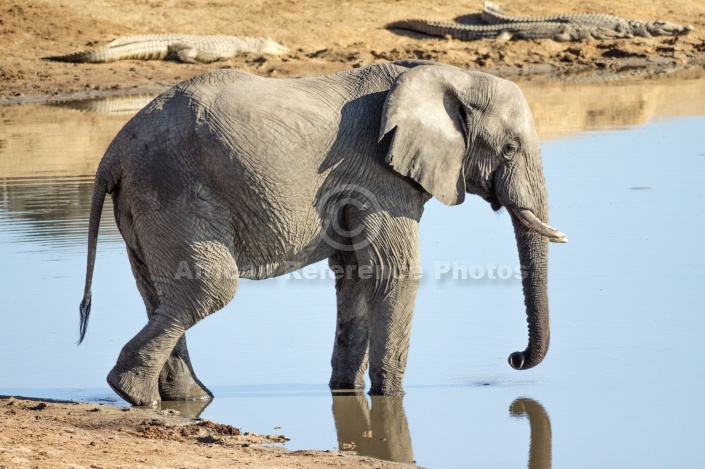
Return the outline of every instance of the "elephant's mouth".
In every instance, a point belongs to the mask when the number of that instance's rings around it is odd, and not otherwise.
[[[490,204],[493,211],[498,211],[502,208],[502,204],[501,204],[496,196],[492,193],[491,194],[483,197],[483,199],[489,203]]]
[[[494,173],[485,183],[479,185],[480,190],[476,193],[491,205],[492,210],[496,212],[500,210],[503,206],[495,192],[494,187]]]
[[[547,238],[550,242],[561,243],[565,243],[568,241],[567,236],[563,233],[541,221],[530,209],[521,208],[511,205],[507,205],[507,209],[525,226],[529,229]],[[504,206],[500,201],[498,196],[493,189],[493,184],[490,183],[483,186],[481,197],[491,205],[491,207],[495,212],[500,210]]]
[[[514,207],[510,207],[511,212],[520,220],[522,224],[531,230],[547,238],[550,242],[561,243],[566,243],[568,240],[565,234],[546,224],[536,217],[531,210]]]

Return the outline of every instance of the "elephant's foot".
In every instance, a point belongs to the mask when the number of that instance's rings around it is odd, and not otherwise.
[[[180,359],[172,357],[167,362],[162,370],[159,379],[159,393],[163,401],[190,401],[209,400],[213,398],[212,392],[206,388],[194,374],[190,368]]]
[[[332,390],[364,389],[365,385],[364,379],[354,380],[332,377],[329,383],[329,388]]]
[[[393,376],[389,376],[390,374],[380,376],[373,373],[371,373],[371,385],[368,394],[372,396],[403,396],[405,393],[402,384],[402,375],[400,374]]]
[[[120,371],[117,366],[112,369],[107,378],[107,381],[111,388],[122,398],[131,404],[137,406],[142,406],[157,407],[160,401],[160,396],[157,387],[157,380],[145,379],[145,375],[139,373],[134,371]]]
[[[365,385],[365,376],[367,369],[367,356],[366,352],[358,356],[357,360],[349,359],[355,355],[353,350],[349,349],[345,350],[341,347],[336,347],[332,362],[332,371],[329,386],[331,390],[364,389]],[[349,352],[345,356],[342,352]]]
[[[159,390],[162,400],[167,401],[188,401],[211,400],[214,396],[200,381],[196,376],[192,367],[186,343],[185,335],[183,335],[177,343],[162,369],[159,378]]]
[[[386,388],[382,386],[376,387],[372,386],[368,393],[371,396],[384,396],[391,397],[398,396],[402,396],[406,393],[401,387],[397,388]]]

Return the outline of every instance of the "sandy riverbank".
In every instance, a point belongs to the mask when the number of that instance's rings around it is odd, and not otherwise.
[[[356,456],[353,452],[329,451],[288,451],[280,444],[287,440],[274,429],[271,435],[257,435],[240,429],[206,420],[183,418],[177,410],[154,410],[98,404],[55,402],[14,398],[0,398],[0,469],[43,468],[91,468],[98,469],[121,468],[179,468],[218,469],[240,467],[273,468],[399,468],[412,466]]]
[[[659,19],[693,26],[694,30],[685,37],[562,43],[549,40],[500,42],[489,40],[467,42],[429,37],[418,34],[386,30],[384,24],[409,17],[448,22],[480,12],[481,0],[431,3],[418,0],[321,2],[313,0],[282,0],[202,2],[191,0],[144,0],[132,2],[113,0],[80,3],[67,0],[29,0],[22,2],[0,1],[0,103],[70,95],[82,96],[108,92],[128,92],[162,88],[206,71],[224,67],[243,69],[261,75],[277,77],[296,77],[324,74],[381,61],[415,58],[427,59],[507,75],[546,71],[556,74],[583,71],[613,71],[628,68],[657,68],[680,67],[689,63],[702,63],[705,59],[705,4],[700,0],[679,0],[655,2],[587,0],[578,3],[562,0],[540,4],[526,0],[499,3],[509,13],[529,16],[550,15],[565,12],[599,12],[646,20]],[[290,48],[291,52],[281,57],[246,55],[224,62],[194,65],[167,61],[125,61],[107,64],[77,64],[46,61],[42,57],[71,53],[107,43],[119,36],[154,33],[215,34],[270,37]]]

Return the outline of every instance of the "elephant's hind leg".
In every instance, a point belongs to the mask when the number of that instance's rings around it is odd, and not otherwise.
[[[161,400],[158,389],[158,380],[159,374],[170,353],[185,330],[183,325],[169,317],[170,315],[160,313],[159,308],[143,329],[123,347],[116,364],[107,377],[107,382],[118,395],[133,405],[142,406],[156,406]]]
[[[184,401],[207,400],[212,399],[213,395],[197,377],[191,363],[186,342],[185,333],[178,341],[163,367],[159,377],[159,384],[158,389],[162,401]],[[128,255],[137,284],[144,301],[149,319],[153,316],[154,312],[159,306],[159,299],[146,266],[132,248],[128,248]]]
[[[175,355],[188,364],[188,357],[184,340],[182,349],[178,348],[186,330],[208,315],[222,308],[232,299],[236,291],[238,274],[231,233],[221,232],[199,219],[185,220],[165,220],[164,214],[154,215],[158,223],[145,216],[141,231],[141,249],[144,253],[145,264],[158,298],[159,305],[152,314],[147,325],[123,347],[115,366],[108,376],[108,383],[122,398],[135,405],[152,405],[161,400],[159,382],[162,376],[168,378],[170,372],[185,373],[186,369],[171,369],[166,363]]]
[[[159,378],[159,393],[163,401],[185,401],[208,400],[213,398],[213,394],[196,376],[191,363],[187,347],[185,335],[182,335],[162,369]]]

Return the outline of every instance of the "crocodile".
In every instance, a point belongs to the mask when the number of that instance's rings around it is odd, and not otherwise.
[[[629,37],[627,30],[614,30],[598,27],[593,27],[567,22],[521,22],[484,25],[470,25],[458,23],[442,22],[436,22],[418,19],[412,19],[393,22],[387,25],[387,29],[401,29],[414,31],[432,36],[447,37],[466,41],[489,38],[505,41],[512,39],[552,39],[559,42],[599,39],[613,39]]]
[[[630,38],[635,36],[648,37],[659,35],[676,36],[686,34],[693,29],[689,26],[681,26],[663,21],[648,22],[636,20],[630,20],[611,15],[599,14],[567,14],[535,18],[513,17],[504,13],[498,5],[486,1],[480,18],[487,24],[467,24],[444,22],[438,22],[416,19],[397,21],[386,25],[387,29],[405,29],[433,36],[448,37],[467,41],[488,38],[493,38],[504,41],[511,39],[550,39],[563,42],[567,41],[600,40]]]
[[[485,2],[481,14],[482,21],[487,24],[530,23],[569,23],[582,25],[591,28],[599,28],[618,31],[626,31],[631,37],[636,36],[649,38],[655,36],[678,36],[687,34],[693,29],[690,25],[683,26],[659,20],[655,21],[644,21],[627,19],[608,14],[580,13],[561,14],[543,17],[514,17],[505,13],[498,4],[490,2]]]
[[[288,52],[287,48],[268,38],[221,36],[205,36],[174,34],[157,34],[155,35],[143,35],[118,38],[105,46],[90,50],[59,56],[44,57],[48,60],[71,62],[94,63],[102,63],[133,59],[140,60],[151,60],[174,59],[187,63],[208,63],[229,59],[240,53],[250,53],[280,55]]]

